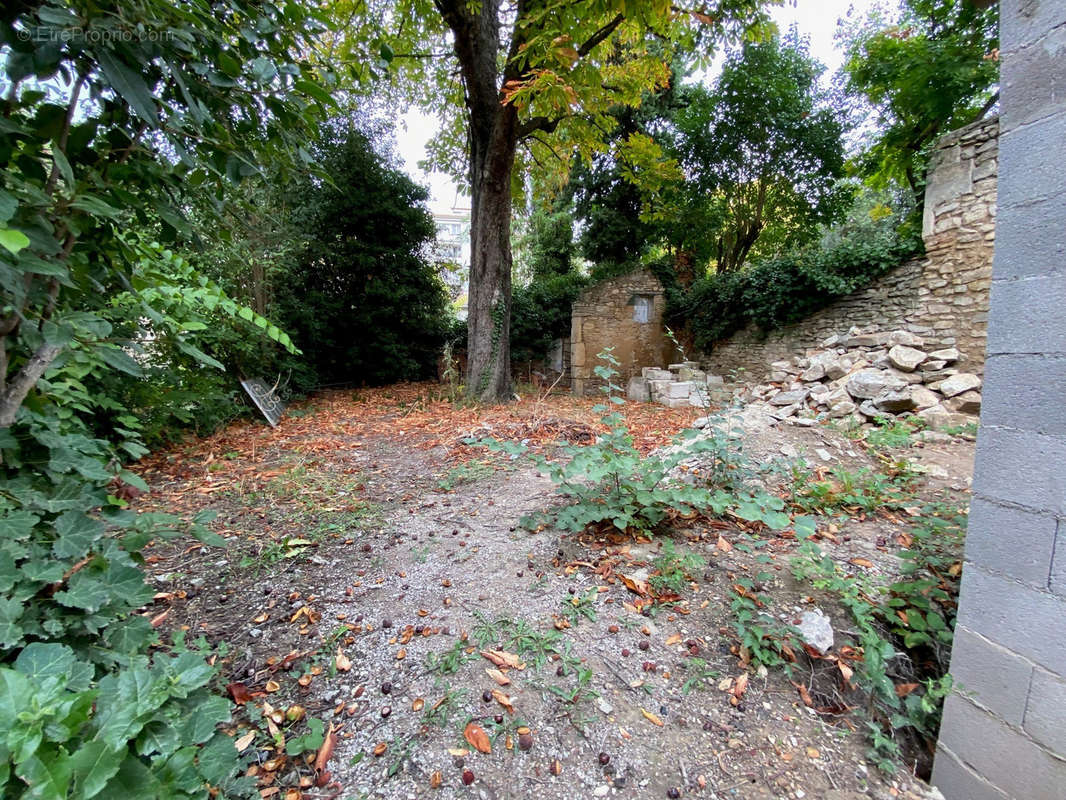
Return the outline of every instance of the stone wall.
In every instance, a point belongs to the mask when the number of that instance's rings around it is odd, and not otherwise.
[[[881,330],[903,329],[922,336],[930,349],[956,347],[962,355],[959,366],[971,372],[983,372],[989,291],[991,281],[996,206],[998,118],[991,118],[953,132],[940,141],[931,164],[922,226],[927,257],[901,265],[879,280],[798,323],[765,334],[752,327],[717,345],[711,353],[700,358],[710,371],[727,376],[742,368],[760,379],[771,362],[803,354],[824,338],[856,326]]]
[[[597,354],[606,347],[614,347],[613,356],[621,362],[619,382],[623,387],[630,377],[640,374],[642,367],[661,365],[673,360],[675,349],[664,333],[662,320],[665,307],[665,299],[662,284],[649,270],[642,269],[598,283],[585,290],[573,304],[571,338],[571,385],[575,394],[592,394],[602,383],[592,372],[597,363]]]
[[[932,780],[949,800],[1057,800],[1066,796],[1066,416],[1063,412],[1066,387],[1066,170],[1062,167],[1066,128],[1066,7],[1061,0],[1005,0],[1001,3],[1002,115],[999,237],[993,274],[984,392],[956,633],[951,668],[958,689],[946,701]]]

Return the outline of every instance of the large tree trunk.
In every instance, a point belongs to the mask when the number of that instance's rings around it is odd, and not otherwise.
[[[468,356],[466,385],[469,396],[490,402],[508,398],[511,390],[509,339],[511,295],[511,180],[518,137],[517,111],[512,105],[502,103],[500,64],[500,0],[485,0],[473,7],[464,0],[435,0],[438,9],[454,35],[454,46],[465,88],[470,144],[470,177],[472,201],[470,285],[468,303]],[[515,55],[518,37],[511,42],[510,57]],[[504,81],[515,76],[505,67]],[[524,7],[520,1],[515,12],[520,16]]]
[[[493,123],[486,139],[481,142],[475,133],[479,129],[472,126],[472,148],[471,181],[472,185],[471,268],[468,307],[468,357],[466,383],[468,394],[486,402],[507,398],[511,391],[509,340],[511,300],[511,179],[517,142],[517,121],[514,109],[509,105],[496,107]]]

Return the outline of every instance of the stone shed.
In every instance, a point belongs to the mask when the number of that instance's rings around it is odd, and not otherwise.
[[[640,269],[600,282],[584,291],[573,304],[571,339],[571,383],[574,393],[579,395],[595,393],[602,383],[594,374],[598,353],[607,347],[614,347],[613,354],[621,363],[619,383],[624,387],[630,377],[641,374],[641,368],[658,366],[675,360],[676,350],[664,332],[663,317],[666,303],[662,284],[648,269]]]

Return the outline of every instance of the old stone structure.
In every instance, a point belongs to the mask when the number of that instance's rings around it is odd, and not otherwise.
[[[572,315],[570,374],[572,388],[575,394],[590,394],[603,383],[592,372],[597,363],[597,354],[607,347],[614,347],[613,356],[621,362],[619,383],[624,386],[628,378],[641,373],[642,368],[671,362],[676,351],[664,332],[663,323],[665,300],[662,284],[649,270],[641,269],[599,283],[585,290],[574,303]]]
[[[931,349],[954,347],[961,351],[960,367],[979,373],[983,370],[989,290],[991,280],[996,207],[998,118],[983,120],[946,136],[940,143],[932,161],[926,195],[923,233],[927,257],[901,265],[873,284],[855,292],[801,322],[767,334],[750,327],[718,345],[701,360],[712,372],[729,376],[742,368],[760,379],[770,363],[801,355],[822,339],[853,326],[882,330],[903,329],[921,336]]]
[[[1066,6],[1060,0],[1006,0],[1001,3],[1001,122],[998,238],[992,286],[983,410],[979,434],[959,610],[951,667],[958,689],[946,701],[933,780],[948,800],[1057,800],[1066,796],[1066,412],[1066,170],[1062,168],[1066,136]]]

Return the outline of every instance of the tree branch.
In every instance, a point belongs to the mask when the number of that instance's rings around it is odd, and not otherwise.
[[[0,429],[10,427],[14,422],[18,411],[29,392],[62,351],[62,347],[43,343],[20,370],[0,395]]]
[[[579,57],[584,57],[599,44],[609,37],[625,19],[624,15],[620,13],[607,23],[597,31],[577,49]]]

